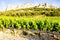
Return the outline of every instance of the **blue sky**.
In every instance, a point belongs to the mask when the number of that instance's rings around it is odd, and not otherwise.
[[[5,9],[8,4],[13,4],[13,5],[26,3],[28,2],[33,4],[34,5],[38,5],[40,3],[46,3],[46,2],[50,4],[54,4],[58,7],[60,7],[60,0],[0,0],[0,10],[1,10]]]

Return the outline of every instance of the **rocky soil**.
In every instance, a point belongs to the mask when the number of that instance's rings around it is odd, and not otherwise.
[[[0,31],[0,40],[60,40],[60,33],[56,32],[50,32],[38,31],[32,30],[34,31],[30,30],[31,31],[23,30],[18,30],[14,29],[14,30],[7,29],[6,31]]]

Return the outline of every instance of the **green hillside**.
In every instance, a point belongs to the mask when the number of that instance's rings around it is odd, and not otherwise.
[[[40,8],[32,7],[34,8],[30,8],[20,9],[13,10],[2,12],[0,12],[0,17],[1,15],[8,16],[33,16],[38,15],[51,16],[60,16],[60,8]]]

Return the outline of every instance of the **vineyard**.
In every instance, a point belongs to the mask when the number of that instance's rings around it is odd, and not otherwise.
[[[0,0],[0,40],[60,40],[60,0]]]
[[[17,29],[24,29],[25,31],[25,29],[29,30],[34,29],[32,30],[37,30],[50,31],[55,31],[60,32],[60,8],[54,9],[56,8],[39,8],[33,7],[35,8],[29,8],[23,9],[11,10],[3,12],[0,12],[0,28],[10,28],[11,27]]]
[[[50,31],[55,31],[60,32],[60,17],[42,17],[38,18],[28,17],[17,17],[5,16],[0,16],[0,28],[9,28],[10,27],[18,29],[24,29],[25,31],[25,29],[29,30],[32,29],[37,30]]]

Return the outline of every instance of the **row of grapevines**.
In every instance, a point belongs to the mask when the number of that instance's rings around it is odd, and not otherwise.
[[[15,19],[17,18],[12,19],[2,18],[0,18],[0,28],[4,28],[2,27],[9,28],[10,27],[18,29],[25,29],[23,30],[28,29],[28,30],[32,29],[37,30],[50,31],[56,31],[60,32],[60,23],[59,22],[51,21],[53,20],[50,21],[46,19],[45,20],[37,19],[32,20],[34,19]]]

